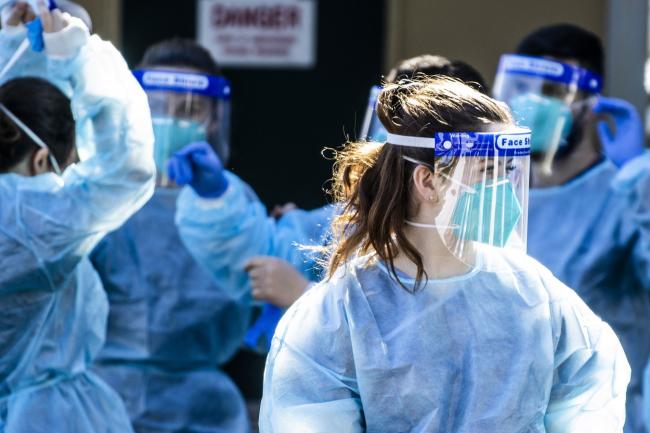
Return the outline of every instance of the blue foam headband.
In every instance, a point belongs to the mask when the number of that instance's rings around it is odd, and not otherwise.
[[[222,100],[229,100],[231,96],[231,86],[229,81],[223,77],[197,73],[144,69],[139,69],[132,72],[144,90],[149,91],[168,91],[180,93],[191,93],[198,94]]]
[[[538,77],[557,82],[569,85],[576,85],[579,89],[593,93],[600,93],[603,88],[603,78],[599,75],[589,70],[576,66],[545,58],[527,56],[510,54],[506,54],[501,57],[497,73],[510,74],[517,74]]]

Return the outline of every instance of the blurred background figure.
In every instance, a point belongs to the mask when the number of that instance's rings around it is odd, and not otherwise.
[[[174,223],[177,199],[180,191],[166,176],[166,167],[171,155],[191,143],[199,142],[219,155],[220,160],[227,161],[230,151],[229,137],[230,115],[230,84],[223,76],[216,62],[204,48],[188,39],[169,39],[154,45],[147,50],[135,74],[147,94],[152,112],[154,136],[154,157],[158,170],[157,187],[152,199],[121,228],[108,236],[92,253],[92,262],[102,280],[110,302],[110,310],[106,345],[98,357],[96,370],[124,399],[136,432],[165,432],[196,431],[247,433],[249,426],[245,403],[235,384],[219,367],[231,358],[239,348],[250,320],[251,296],[243,282],[232,278],[218,279],[197,263],[184,246]]]
[[[502,56],[494,88],[495,96],[509,104],[518,123],[532,128],[532,168],[529,213],[528,251],[566,284],[575,289],[596,314],[610,324],[620,339],[632,367],[632,379],[628,389],[626,433],[644,433],[642,405],[642,374],[650,354],[650,229],[646,221],[650,218],[650,158],[644,154],[643,127],[637,110],[626,101],[601,96],[604,83],[604,54],[600,38],[576,25],[559,24],[541,28],[524,38],[517,47],[517,54]]]

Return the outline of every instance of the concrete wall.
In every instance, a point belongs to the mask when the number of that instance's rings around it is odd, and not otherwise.
[[[389,0],[386,71],[401,59],[425,53],[438,54],[454,59],[464,60],[480,70],[488,81],[492,82],[500,54],[513,50],[524,35],[545,24],[561,22],[570,22],[578,24],[604,37],[606,22],[606,0],[393,0]]]
[[[644,88],[644,74],[645,64],[648,53],[648,0],[608,0],[607,17],[608,34],[607,39],[608,53],[607,72],[610,79],[608,85],[608,93],[623,98],[633,103],[641,113],[645,113],[648,102],[648,97]]]
[[[74,0],[78,3],[85,7],[91,16],[93,21],[94,31],[100,35],[105,39],[112,41],[118,48],[121,44],[122,27],[121,10],[122,0]],[[139,1],[137,0],[129,0],[132,1]]]

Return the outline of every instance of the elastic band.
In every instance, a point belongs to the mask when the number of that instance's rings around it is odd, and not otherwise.
[[[50,148],[46,145],[44,141],[42,140],[25,124],[7,108],[4,104],[0,103],[0,110],[6,115],[39,147],[48,151],[48,155],[53,168],[57,175],[61,175],[61,171],[59,166]]]
[[[394,145],[409,147],[424,148],[428,148],[435,149],[437,143],[435,138],[420,137],[416,137],[400,135],[389,133],[387,133],[387,142]]]
[[[456,229],[460,227],[461,226],[455,225],[439,225],[431,224],[417,223],[409,220],[405,220],[405,223],[410,226],[417,228],[426,229]]]

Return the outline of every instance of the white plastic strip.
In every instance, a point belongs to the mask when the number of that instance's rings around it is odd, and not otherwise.
[[[388,133],[387,136],[387,143],[395,145],[410,147],[423,148],[427,148],[436,149],[436,142],[435,138],[420,137],[416,137],[399,135]]]

